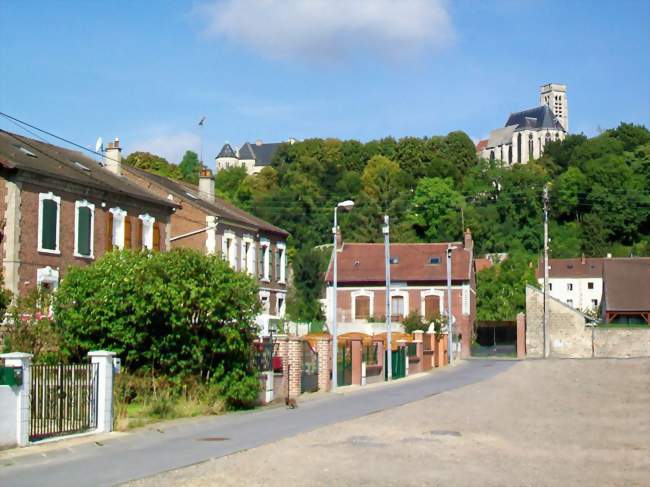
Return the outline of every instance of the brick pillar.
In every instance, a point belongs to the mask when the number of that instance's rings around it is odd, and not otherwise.
[[[526,356],[526,317],[524,313],[519,313],[517,316],[517,336],[516,340],[517,358],[520,359],[524,359]]]
[[[316,350],[318,354],[318,387],[320,391],[329,391],[331,386],[331,371],[332,341],[331,337],[327,336],[318,340],[316,346]]]
[[[276,390],[274,390],[274,397],[286,397],[288,392],[288,366],[289,362],[288,351],[288,337],[285,335],[279,335],[275,338],[277,350],[274,355],[280,357],[282,362],[282,379],[281,386]]]
[[[362,346],[362,340],[351,340],[351,352],[352,356],[351,359],[352,385],[361,385],[361,379]]]
[[[376,341],[372,343],[377,345],[377,357],[378,365],[382,367],[383,369],[384,359],[384,342],[380,340]]]
[[[302,342],[299,337],[288,337],[288,370],[289,378],[288,383],[289,397],[293,398],[299,396],[301,392],[302,354]]]

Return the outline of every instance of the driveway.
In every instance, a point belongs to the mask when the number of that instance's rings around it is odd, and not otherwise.
[[[379,412],[492,378],[516,365],[514,361],[465,361],[452,368],[442,369],[417,379],[398,381],[386,387],[370,387],[346,394],[325,395],[321,398],[303,402],[297,410],[278,408],[199,419],[139,431],[111,439],[56,448],[42,451],[37,447],[32,454],[6,458],[0,455],[0,485],[51,487],[76,485],[113,485],[210,460],[324,427],[326,432],[336,423]],[[267,467],[257,464],[252,471],[258,471]]]
[[[523,362],[487,380],[374,414],[330,425],[267,445],[136,482],[137,487],[176,485],[195,486],[417,486],[650,486],[650,359],[610,360],[531,360]],[[471,367],[486,367],[485,363],[471,363]],[[333,402],[332,407],[345,404]]]

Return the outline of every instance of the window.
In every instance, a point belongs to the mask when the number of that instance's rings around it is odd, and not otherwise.
[[[590,290],[594,289],[594,283],[592,282],[588,282],[587,286]]]
[[[396,321],[401,321],[404,315],[404,296],[391,296],[391,319],[394,319]]]
[[[52,292],[58,288],[59,280],[59,273],[58,269],[54,269],[48,266],[49,267],[41,268],[37,269],[37,286]]]
[[[155,218],[147,214],[139,215],[139,224],[140,230],[138,233],[138,238],[140,239],[141,247],[148,249],[153,249],[154,237],[154,228]]]
[[[287,265],[286,258],[286,247],[284,242],[277,242],[276,246],[278,250],[278,262],[276,262],[276,266],[278,266],[276,276],[279,283],[286,283],[286,269]]]
[[[271,258],[270,251],[270,241],[267,239],[261,239],[260,242],[261,251],[259,256],[259,260],[260,266],[259,271],[260,279],[266,281],[270,281],[270,262]]]
[[[93,258],[94,216],[94,205],[85,200],[75,202],[75,245],[74,256]]]
[[[513,160],[512,145],[510,144],[508,148],[508,164],[511,165],[512,165]]]
[[[39,194],[39,215],[38,238],[38,251],[52,253],[60,253],[59,244],[59,217],[61,198],[51,193],[43,193]]]
[[[572,283],[568,283],[567,285],[567,289],[568,291],[572,291],[573,289],[573,285]]]
[[[596,299],[592,299],[591,302],[593,307],[596,308],[598,307],[598,300]]]
[[[548,284],[549,290],[550,292],[552,289],[552,283],[550,283]]]
[[[534,157],[534,142],[532,133],[530,134],[529,135],[528,148],[529,156],[529,160],[532,160]]]
[[[430,257],[429,260],[429,264],[432,265],[439,265],[440,263],[440,258],[438,257]]]
[[[490,153],[490,161],[494,161],[495,159],[495,154],[494,150],[491,150]]]
[[[363,319],[367,320],[370,315],[370,296],[355,296],[355,319]]]
[[[517,137],[517,162],[520,163],[522,162],[522,136],[520,132]]]
[[[258,276],[259,280],[264,279],[264,256],[265,248],[261,246],[258,249],[258,260],[257,264]]]
[[[278,295],[277,302],[277,310],[276,314],[281,318],[284,317],[285,311],[285,306],[284,308],[285,300],[284,295]]]
[[[573,306],[573,300],[571,299],[567,299],[567,305],[571,306],[572,308]]]
[[[440,316],[440,296],[436,295],[427,295],[424,299],[424,305],[425,310],[424,314],[425,320],[429,321]]]
[[[281,252],[277,247],[274,253],[275,275],[275,279],[276,281],[280,281],[281,267]]]

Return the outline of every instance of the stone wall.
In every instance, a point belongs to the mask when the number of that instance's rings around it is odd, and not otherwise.
[[[598,327],[594,329],[594,357],[600,357],[621,358],[644,357],[650,357],[650,326],[643,328],[620,328]]]
[[[548,300],[549,312],[549,333],[550,357],[564,358],[619,357],[650,357],[650,325],[646,328],[618,328],[598,326],[580,312],[549,296]],[[539,358],[544,357],[543,312],[543,291],[527,285],[526,294],[526,353],[528,357]]]

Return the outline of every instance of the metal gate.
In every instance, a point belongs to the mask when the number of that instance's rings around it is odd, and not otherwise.
[[[352,354],[351,343],[348,339],[343,342],[338,342],[337,363],[337,386],[351,385],[352,381]]]
[[[32,365],[31,370],[31,419],[29,441],[35,441],[51,437],[83,432],[97,427],[98,364],[85,364],[83,365]]]
[[[391,351],[391,357],[392,379],[397,379],[405,377],[406,363],[406,349],[403,347],[397,348],[399,349]],[[385,380],[388,380],[388,370],[387,366],[384,366],[384,372]],[[384,360],[385,360],[384,364],[387,364],[388,358],[388,350],[386,350]]]
[[[313,350],[308,341],[302,341],[302,361],[301,384],[301,393],[308,392],[314,392],[318,391],[318,353]]]

